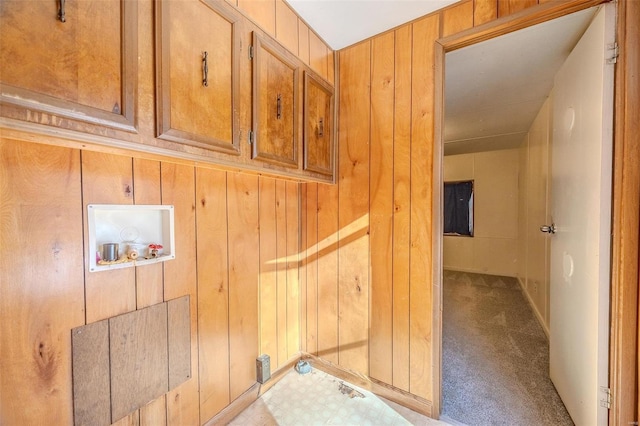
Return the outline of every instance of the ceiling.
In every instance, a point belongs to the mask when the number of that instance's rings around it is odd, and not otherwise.
[[[513,148],[521,144],[542,105],[551,92],[555,75],[588,26],[595,13],[595,9],[589,9],[445,54],[445,146],[444,151],[445,155]]]
[[[445,54],[445,155],[513,148],[521,144],[537,114],[553,87],[554,76],[584,32],[595,14],[595,7]],[[451,4],[454,0],[287,0],[297,13],[336,51]]]
[[[288,3],[313,29],[332,49],[338,50],[381,33],[456,2],[458,0],[287,0]]]

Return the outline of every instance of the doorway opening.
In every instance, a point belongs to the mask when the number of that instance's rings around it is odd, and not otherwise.
[[[442,321],[441,372],[441,412],[454,420],[478,422],[480,411],[471,418],[456,418],[456,405],[473,406],[467,401],[455,401],[456,397],[486,399],[495,394],[505,402],[503,416],[492,419],[503,421],[518,408],[517,400],[508,399],[522,391],[525,403],[533,388],[540,392],[548,384],[553,389],[549,378],[538,384],[524,373],[525,368],[507,367],[497,359],[507,353],[505,347],[512,349],[520,365],[544,364],[541,371],[548,372],[549,349],[544,340],[560,333],[551,326],[550,315],[555,287],[549,280],[552,262],[550,244],[551,236],[540,233],[539,226],[552,224],[551,185],[554,171],[549,160],[555,134],[567,120],[572,127],[576,118],[556,98],[555,78],[568,57],[597,19],[599,8],[584,10],[492,38],[485,35],[477,38],[483,42],[471,44],[468,39],[460,46],[450,39],[443,40],[441,55],[443,85],[444,93],[435,97],[444,101],[445,116],[436,132],[444,143],[434,162],[445,166],[436,174],[436,186],[448,180],[475,179],[475,236],[467,239],[440,235],[435,248],[442,257],[439,264],[445,270],[435,271],[437,283],[442,282],[442,316],[435,319]],[[522,410],[525,415],[549,419],[548,424],[562,424],[562,402],[552,399],[541,405],[557,409],[554,413]],[[486,379],[475,388],[471,383],[474,379],[492,377],[499,373],[525,380],[510,392]],[[567,407],[575,421],[599,419],[603,414],[594,407],[577,407],[569,400]],[[464,384],[451,393],[451,376],[464,371],[462,363],[476,356],[482,361],[462,375]],[[476,326],[462,330],[456,338],[449,336],[469,312]],[[610,139],[598,161],[610,175]],[[604,201],[599,206],[610,206],[610,181],[602,180]],[[597,111],[602,125],[612,121],[612,107]],[[602,318],[602,298],[588,302]],[[588,396],[591,402],[602,376],[585,386],[592,386]],[[613,71],[609,75],[611,88],[605,84],[603,97],[611,96],[613,84]],[[499,409],[485,405],[478,410],[501,416]],[[608,279],[609,265],[601,264],[598,273],[601,282],[605,271]],[[488,336],[492,334],[501,335],[506,346],[502,347]],[[606,216],[596,231],[611,229]],[[553,381],[562,388],[564,379],[557,374]],[[513,297],[516,292],[525,303],[523,309]],[[475,340],[480,341],[478,350],[466,346]],[[500,293],[507,293],[506,302],[496,302]],[[522,321],[523,310],[530,310],[531,318]],[[604,336],[595,336],[593,344],[598,347]],[[603,129],[600,136],[610,138],[610,129]],[[514,423],[527,423],[531,421],[513,418]],[[600,247],[600,254],[607,254],[607,247]],[[466,308],[454,305],[461,302],[467,303]],[[595,348],[600,359],[604,351]],[[573,199],[574,208],[582,201]],[[608,369],[598,368],[599,375]]]

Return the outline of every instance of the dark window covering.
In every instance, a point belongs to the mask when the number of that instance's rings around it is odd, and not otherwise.
[[[473,228],[471,223],[471,219],[473,188],[473,181],[464,181],[466,182],[444,183],[444,234],[451,234],[473,236]]]

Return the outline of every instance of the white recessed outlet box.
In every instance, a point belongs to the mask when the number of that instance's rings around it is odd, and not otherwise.
[[[90,272],[102,271],[151,264],[175,259],[174,210],[173,205],[109,205],[91,204],[87,206],[89,239],[88,250],[89,268]]]

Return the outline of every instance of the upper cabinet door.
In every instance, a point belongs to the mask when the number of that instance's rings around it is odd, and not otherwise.
[[[224,7],[214,0],[202,0],[176,1],[163,0],[156,2],[157,62],[157,137],[203,148],[235,155],[240,154],[238,113],[239,91],[239,15],[228,7]]]
[[[305,72],[304,95],[304,169],[330,176],[333,174],[334,162],[333,125],[333,90],[330,85],[309,72]]]
[[[298,102],[298,82],[299,66],[297,61],[287,52],[273,41],[262,37],[254,32],[253,37],[253,117],[252,128],[254,136],[252,146],[252,158],[290,167],[298,167],[298,132],[297,128]]]
[[[86,0],[64,1],[43,1],[1,0],[0,5],[0,62],[2,69],[0,73],[0,103],[11,108],[44,113],[55,116],[135,132],[135,100],[137,92],[137,3],[129,1],[90,1]]]

